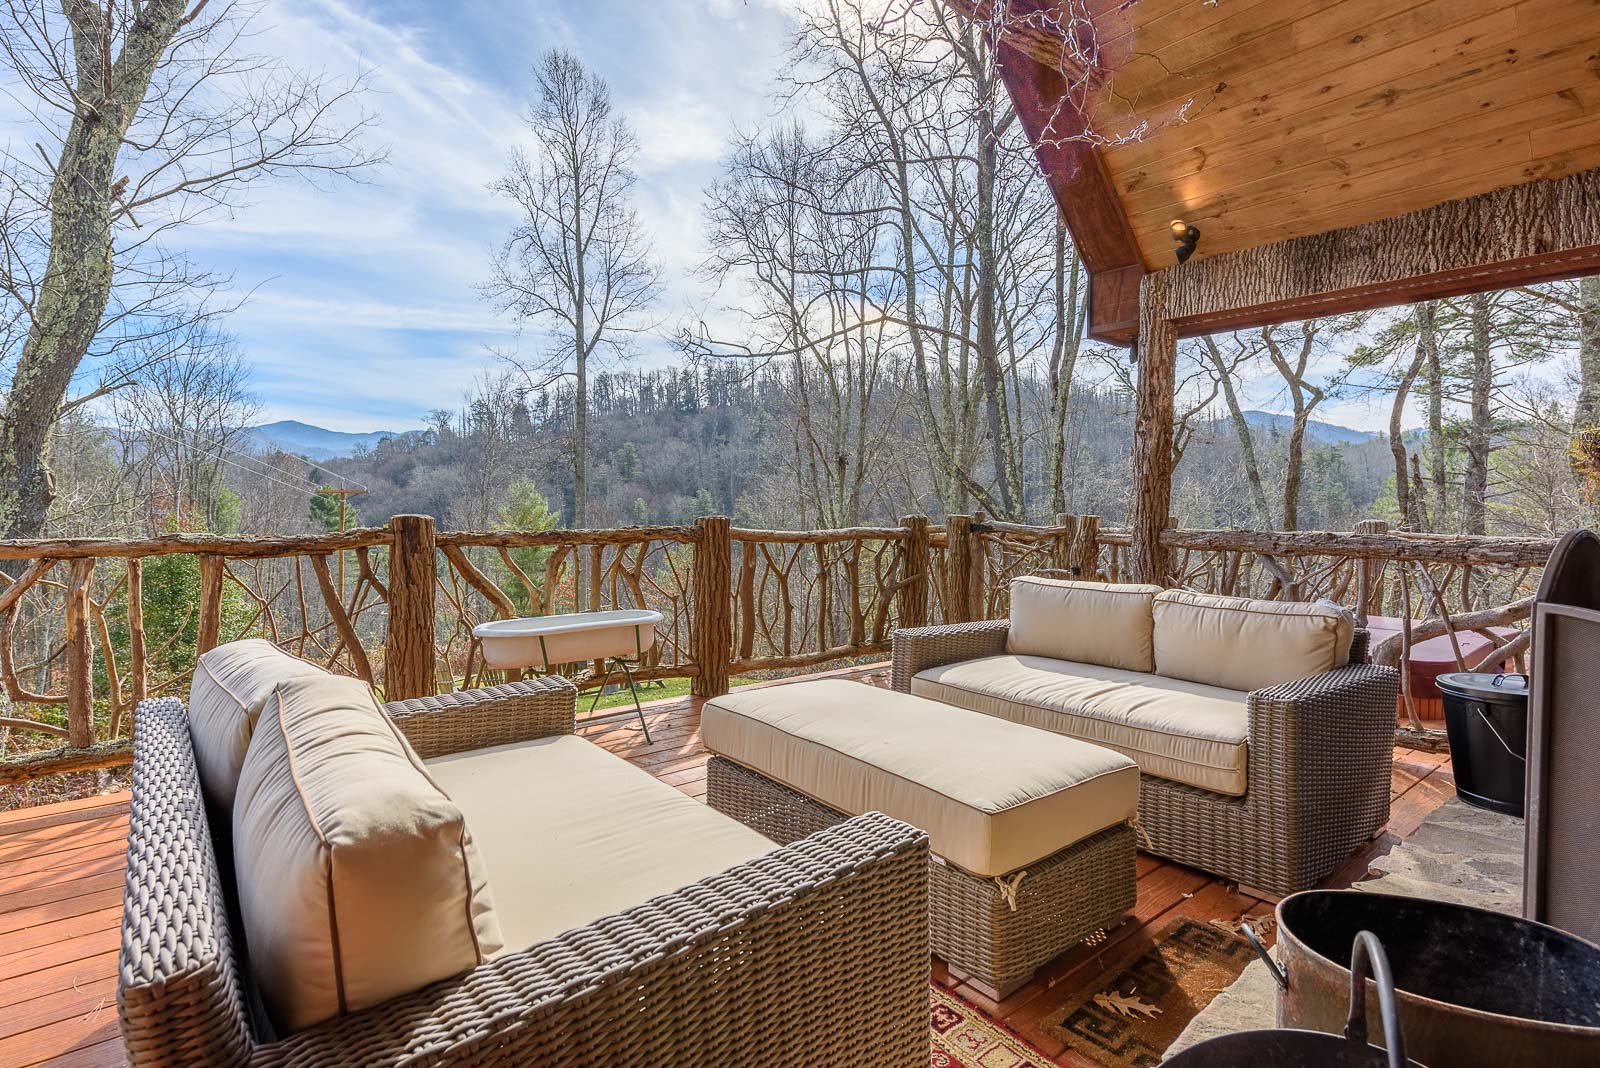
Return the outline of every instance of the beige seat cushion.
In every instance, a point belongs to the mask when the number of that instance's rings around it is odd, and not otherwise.
[[[771,851],[775,846],[764,837],[585,740],[569,735],[506,745],[430,759],[427,770],[465,812],[489,872],[507,952],[514,951],[674,891]]]
[[[1229,795],[1243,795],[1247,788],[1248,734],[1247,694],[1149,674],[1041,658],[1002,655],[928,669],[912,679],[912,693],[1108,747],[1133,758],[1143,773]]]
[[[1185,591],[1166,591],[1154,599],[1155,670],[1161,675],[1236,690],[1252,691],[1315,675],[1348,664],[1353,627],[1349,616],[1332,605],[1276,602],[1199,594]]]
[[[1005,875],[1135,816],[1138,798],[1138,769],[1128,758],[1104,748],[909,695],[844,680],[817,681],[738,692],[706,702],[700,729],[707,748],[850,815],[879,810],[928,831],[933,851],[959,867],[982,876]]]
[[[246,749],[263,706],[279,682],[308,676],[325,677],[330,674],[320,667],[287,654],[264,639],[247,639],[218,646],[198,658],[187,705],[192,745],[203,792],[219,814],[230,814]]]
[[[1011,586],[1007,651],[1013,654],[1040,656],[1147,672],[1154,670],[1152,603],[1163,588],[1156,585],[1117,584],[1055,580],[1029,576],[1013,580]]]
[[[234,811],[234,860],[250,965],[264,1004],[281,1030],[295,1031],[334,1016],[361,1010],[472,968],[502,947],[483,869],[460,808],[431,782],[420,762],[360,680],[328,675],[282,682],[267,701],[246,754]]]

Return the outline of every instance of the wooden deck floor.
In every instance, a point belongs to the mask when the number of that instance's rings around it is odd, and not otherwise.
[[[0,1066],[109,1066],[125,1064],[117,1026],[115,980],[129,795],[121,793],[0,814]],[[1270,904],[1234,891],[1217,878],[1140,853],[1136,912],[1097,946],[1074,948],[1046,966],[1033,982],[998,1004],[969,988],[956,989],[1070,1068],[1093,1065],[1039,1030],[1040,1016],[1069,991],[1095,983],[1110,965],[1177,916],[1232,919],[1270,911]],[[706,753],[699,740],[699,702],[683,698],[647,708],[653,742],[646,744],[634,721],[613,719],[584,726],[580,733],[691,796],[704,799]],[[1449,797],[1454,788],[1447,755],[1396,749],[1393,816],[1386,832],[1337,872],[1328,885],[1347,885],[1365,874],[1369,860],[1415,830],[1425,815]],[[886,669],[879,666],[836,673],[886,686]],[[948,982],[948,973],[935,961],[936,975]]]

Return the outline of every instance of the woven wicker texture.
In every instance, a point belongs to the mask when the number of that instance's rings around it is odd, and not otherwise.
[[[1027,867],[1019,879],[1015,873],[1001,880],[975,875],[930,857],[930,934],[934,953],[994,988],[1003,989],[1029,976],[1042,964],[1134,908],[1136,893],[1135,833],[1126,825],[1108,829]],[[713,756],[708,764],[707,803],[778,842],[792,841],[849,818],[845,814],[725,758]],[[1002,882],[1015,894],[1014,906]]]
[[[1350,666],[1251,693],[1248,699],[1248,765],[1246,795],[1234,798],[1148,775],[1141,776],[1140,819],[1151,852],[1279,896],[1313,887],[1388,821],[1398,673],[1356,661],[1365,657],[1368,632],[1356,631]],[[892,684],[907,693],[913,676],[932,667],[1004,653],[1007,622],[1000,620],[897,631],[893,639]]]
[[[478,967],[464,976],[279,1040],[267,1042],[251,1031],[182,706],[170,700],[146,702],[138,710],[118,1003],[132,1065],[550,1065],[605,1066],[714,1064],[925,1065],[930,1055],[928,1024],[927,839],[921,831],[877,813],[859,817],[643,905]],[[573,693],[568,685],[538,680],[480,692],[403,703],[390,708],[421,752],[432,754],[572,731]],[[793,1011],[797,990],[831,1008],[820,1016]]]

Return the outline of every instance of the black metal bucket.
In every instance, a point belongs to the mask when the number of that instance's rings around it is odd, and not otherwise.
[[[1467,672],[1454,672],[1438,676],[1436,683],[1442,696],[1457,794],[1466,803],[1520,818],[1524,816],[1528,711],[1528,676],[1519,674]]]
[[[1424,1068],[1417,1062],[1408,1059],[1397,1014],[1394,983],[1382,944],[1370,932],[1358,932],[1351,951],[1349,1001],[1343,1037],[1316,1031],[1281,1029],[1246,1031],[1214,1038],[1197,1044],[1165,1060],[1162,1065],[1183,1068],[1403,1068]],[[1379,1015],[1384,1022],[1385,1048],[1368,1044],[1366,989],[1369,973],[1376,986]]]
[[[1286,898],[1278,905],[1278,1024],[1333,1033],[1342,1025],[1343,995],[1350,973],[1342,963],[1343,949],[1358,931],[1370,931],[1387,947],[1394,977],[1399,1015],[1412,1055],[1437,1068],[1554,1068],[1561,1065],[1600,1065],[1600,946],[1542,924],[1482,909],[1430,900],[1356,891],[1306,891]]]

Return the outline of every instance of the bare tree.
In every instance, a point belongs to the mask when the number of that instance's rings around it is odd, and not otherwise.
[[[145,366],[136,383],[114,394],[113,414],[129,460],[126,466],[137,487],[136,498],[145,508],[147,529],[154,532],[175,516],[185,527],[196,525],[219,532],[237,522],[237,514],[224,515],[225,501],[236,514],[236,499],[226,487],[225,474],[255,467],[234,455],[245,438],[245,428],[260,410],[258,402],[248,389],[249,367],[233,338],[203,321],[146,342],[131,357]]]
[[[324,179],[358,174],[381,156],[361,149],[359,136],[372,120],[354,101],[365,85],[359,76],[344,82],[294,72],[273,59],[248,53],[248,39],[261,3],[235,2],[209,6],[202,0],[0,0],[0,56],[12,98],[26,110],[36,127],[30,147],[0,157],[0,320],[16,344],[0,431],[0,533],[12,538],[40,534],[55,490],[47,459],[50,436],[81,367],[186,319],[174,313],[209,282],[162,245],[171,230],[229,207],[251,183],[288,174]],[[102,382],[96,393],[126,383],[114,377]]]
[[[491,188],[514,203],[522,218],[494,256],[492,277],[483,290],[498,307],[545,331],[546,351],[531,359],[508,357],[535,388],[569,376],[575,390],[572,441],[574,485],[573,526],[588,525],[589,396],[591,363],[606,355],[621,355],[638,332],[650,326],[644,316],[657,295],[660,273],[630,199],[635,179],[632,163],[638,143],[624,119],[615,113],[608,86],[568,51],[548,51],[534,68],[535,92],[525,120],[534,141],[530,151],[513,148],[508,173]]]

